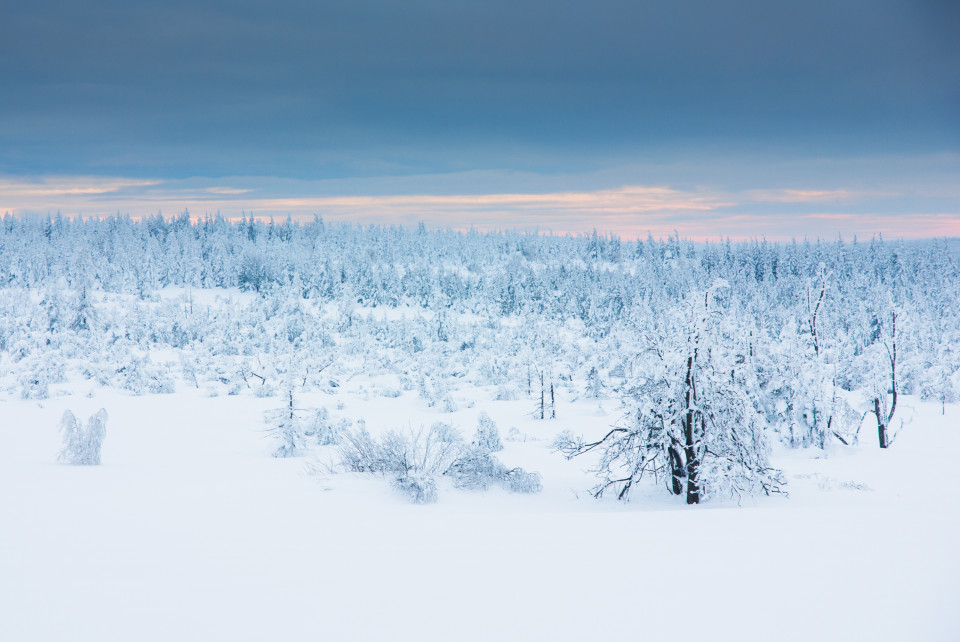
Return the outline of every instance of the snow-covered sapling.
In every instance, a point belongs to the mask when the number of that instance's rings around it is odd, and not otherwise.
[[[303,455],[314,446],[332,445],[339,441],[341,431],[345,427],[343,421],[336,425],[332,423],[326,408],[312,409],[301,409],[296,407],[292,387],[286,393],[287,403],[284,408],[266,412],[266,419],[268,423],[267,433],[279,441],[279,445],[272,455],[279,458],[296,457]]]
[[[486,412],[481,412],[478,419],[478,425],[474,440],[475,445],[489,453],[496,452],[503,450],[503,445],[495,422],[489,416]]]
[[[99,465],[101,461],[101,448],[105,435],[105,427],[107,416],[105,409],[101,409],[90,417],[85,425],[69,410],[65,411],[60,424],[63,442],[63,447],[58,456],[58,462],[76,465]]]

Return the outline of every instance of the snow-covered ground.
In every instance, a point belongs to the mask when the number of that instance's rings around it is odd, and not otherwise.
[[[596,432],[618,420],[617,401],[584,398],[560,405],[557,420],[534,420],[529,401],[490,401],[491,394],[457,389],[459,411],[442,414],[408,391],[395,398],[368,394],[377,381],[357,376],[336,393],[304,393],[298,404],[328,407],[334,417],[365,421],[372,432],[445,420],[470,435],[482,409],[495,420],[504,439],[516,427],[499,458],[543,475],[542,493],[469,492],[442,485],[438,503],[412,506],[382,478],[324,471],[336,448],[320,447],[315,458],[271,458],[276,445],[264,432],[264,411],[283,406],[282,397],[213,396],[183,385],[172,395],[137,396],[85,382],[42,401],[0,397],[0,640],[560,640],[647,639],[766,640],[960,640],[960,507],[953,461],[960,450],[960,406],[928,404],[906,397],[898,413],[908,421],[891,449],[878,449],[874,425],[865,420],[858,447],[775,451],[772,461],[787,477],[790,497],[761,497],[689,507],[657,488],[640,488],[627,503],[589,497],[588,459],[565,460],[549,446],[559,431]],[[66,408],[85,418],[103,406],[109,413],[101,466],[58,465],[58,421]]]

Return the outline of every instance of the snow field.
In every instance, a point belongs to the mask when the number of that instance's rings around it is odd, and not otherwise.
[[[281,398],[207,397],[197,390],[137,397],[109,389],[36,401],[6,398],[0,406],[0,640],[244,640],[321,638],[339,640],[570,640],[685,635],[722,640],[955,640],[960,630],[956,609],[960,510],[949,466],[936,465],[939,458],[960,446],[960,407],[906,401],[913,420],[886,452],[875,447],[867,422],[858,447],[776,451],[772,461],[788,476],[790,499],[772,497],[688,507],[655,488],[640,488],[629,503],[590,499],[587,460],[568,461],[549,450],[550,439],[561,429],[601,430],[617,417],[598,413],[595,399],[565,405],[560,420],[534,421],[527,401],[467,403],[481,392],[456,391],[465,402],[457,413],[439,413],[411,393],[366,401],[357,383],[341,394],[341,416],[365,420],[371,432],[444,419],[470,435],[481,407],[497,422],[503,437],[512,424],[528,436],[525,442],[505,440],[502,460],[543,474],[544,491],[535,495],[514,495],[495,488],[483,494],[441,486],[438,504],[411,506],[383,480],[356,474],[310,474],[310,458],[274,459],[264,430],[263,411],[283,404]],[[101,467],[57,465],[57,421],[67,407],[84,419],[102,406],[110,413]],[[304,395],[304,406],[331,402],[329,395]],[[319,460],[333,459],[333,447],[320,449]]]

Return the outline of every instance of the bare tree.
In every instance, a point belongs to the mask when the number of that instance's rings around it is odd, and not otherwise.
[[[816,356],[820,358],[821,350],[819,319],[827,288],[827,276],[825,264],[822,262],[818,265],[815,285],[808,283],[807,288],[807,310],[808,314],[807,323],[811,338],[814,351]]]
[[[870,411],[875,415],[878,427],[878,439],[880,448],[887,448],[893,441],[890,431],[890,425],[897,407],[898,392],[897,369],[897,346],[898,334],[897,325],[898,313],[895,308],[890,314],[890,330],[888,336],[885,331],[882,343],[889,375],[889,386],[886,390],[886,379],[883,384],[878,384],[874,387]]]
[[[619,499],[626,499],[634,484],[647,475],[664,484],[673,495],[685,494],[687,504],[698,504],[704,497],[729,492],[734,495],[761,491],[767,493],[780,492],[783,481],[780,473],[770,467],[762,421],[746,392],[746,351],[737,351],[736,325],[713,307],[713,297],[727,283],[719,281],[709,291],[691,294],[686,303],[666,320],[658,336],[647,338],[648,346],[640,356],[643,374],[626,391],[631,410],[621,423],[597,440],[588,442],[565,433],[554,445],[569,458],[593,451],[601,453],[595,471],[602,481],[593,490],[596,497],[613,487]]]

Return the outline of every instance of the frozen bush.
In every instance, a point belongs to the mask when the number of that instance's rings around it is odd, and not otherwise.
[[[307,437],[304,433],[300,420],[292,416],[284,416],[275,420],[267,429],[268,433],[281,443],[274,452],[273,456],[279,458],[297,457],[303,455],[308,448]]]
[[[419,504],[432,503],[437,501],[438,496],[435,479],[432,476],[420,473],[413,473],[396,478],[393,483],[393,487],[398,491],[407,496],[412,503]]]
[[[511,384],[502,384],[497,387],[495,395],[495,400],[506,401],[513,401],[519,399],[521,395],[517,387]]]
[[[347,471],[374,473],[394,476],[394,486],[417,504],[435,500],[436,489],[435,478],[442,475],[451,479],[456,487],[471,490],[485,490],[494,484],[512,492],[536,492],[541,489],[540,476],[517,468],[509,469],[491,454],[489,445],[465,444],[458,431],[447,424],[438,422],[427,431],[410,432],[390,431],[380,439],[375,439],[365,430],[345,432],[341,447],[341,464]]]
[[[266,412],[265,417],[268,424],[266,432],[281,443],[273,455],[281,458],[302,456],[313,447],[339,443],[341,433],[347,428],[345,419],[335,425],[330,420],[329,413],[326,408],[314,409],[300,409],[295,407],[293,391],[288,389],[287,396],[288,402],[286,407]]]
[[[471,445],[463,450],[461,454],[444,473],[452,478],[456,487],[471,490],[485,490],[493,484],[512,492],[532,493],[541,490],[540,475],[536,473],[529,473],[520,468],[509,469],[489,452],[475,445]]]
[[[522,433],[516,426],[512,426],[508,431],[506,438],[505,437],[506,441],[515,442],[525,442],[532,439],[527,437],[526,433]]]
[[[63,446],[58,456],[58,462],[75,465],[99,465],[101,457],[101,448],[105,435],[105,425],[107,418],[106,409],[101,409],[89,418],[85,427],[70,410],[65,411],[60,423],[60,430],[62,434]]]
[[[456,487],[472,490],[486,490],[490,484],[502,478],[506,470],[504,466],[488,452],[476,446],[471,446],[462,453],[447,470],[446,474],[452,478]]]
[[[46,375],[42,372],[38,372],[33,374],[23,376],[21,379],[21,397],[24,399],[35,399],[40,400],[49,398],[49,388]]]
[[[347,420],[342,419],[336,424],[331,421],[327,408],[321,408],[313,412],[306,434],[314,440],[319,446],[338,444],[348,425]]]
[[[259,385],[254,387],[254,396],[258,398],[262,398],[271,397],[275,395],[276,391],[274,387],[269,384],[263,383],[265,384]]]
[[[505,487],[508,491],[516,493],[536,493],[542,490],[541,476],[535,472],[527,472],[520,468],[515,468],[506,471],[505,480]]]
[[[449,413],[455,412],[460,408],[453,399],[450,394],[445,394],[439,401],[439,406],[442,412]]]
[[[131,392],[136,395],[151,394],[170,394],[176,391],[173,379],[166,374],[165,370],[151,363],[148,358],[132,357],[127,363],[116,370],[116,383],[122,388]]]
[[[174,380],[169,377],[158,377],[151,380],[148,385],[148,391],[152,394],[171,394],[175,393],[176,389]]]
[[[386,398],[397,398],[401,396],[402,392],[400,389],[391,387],[378,390],[379,396]]]
[[[474,440],[474,444],[487,452],[497,452],[503,450],[503,445],[495,422],[489,416],[486,412],[481,412],[479,416],[477,429]]]
[[[408,474],[412,472],[420,472],[433,475],[443,474],[458,455],[462,444],[462,439],[457,431],[447,424],[437,422],[427,431],[410,432],[390,431],[384,437],[381,443],[381,452],[387,471],[399,474]]]
[[[345,434],[340,446],[341,463],[344,469],[351,472],[370,473],[381,473],[388,472],[382,445],[370,435],[366,428],[362,427],[357,431],[350,431]]]

